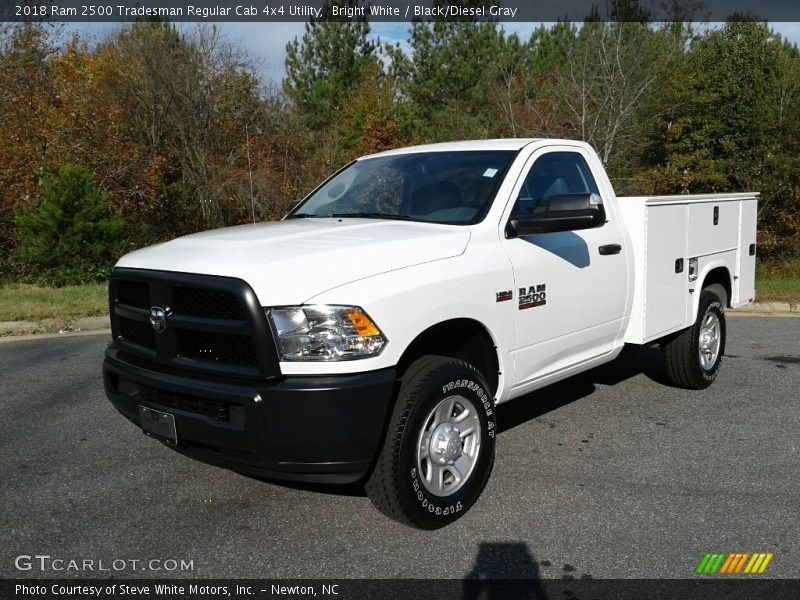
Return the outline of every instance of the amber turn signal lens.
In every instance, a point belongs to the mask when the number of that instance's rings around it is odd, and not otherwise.
[[[374,323],[361,311],[357,309],[349,309],[344,311],[345,314],[351,322],[360,336],[370,337],[380,335],[380,332]]]

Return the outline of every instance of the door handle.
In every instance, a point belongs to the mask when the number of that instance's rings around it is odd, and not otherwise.
[[[622,248],[620,244],[607,244],[599,246],[598,250],[600,255],[611,255],[620,254]]]

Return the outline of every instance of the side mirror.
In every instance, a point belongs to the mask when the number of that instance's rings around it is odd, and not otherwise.
[[[509,221],[505,231],[508,239],[534,234],[579,230],[597,227],[605,223],[605,213],[600,195],[593,194],[575,194],[554,196],[549,199],[547,210],[539,213],[533,213],[526,215],[519,215]]]

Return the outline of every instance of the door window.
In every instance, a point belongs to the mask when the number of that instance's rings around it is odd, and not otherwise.
[[[555,196],[578,194],[598,193],[598,188],[587,163],[580,154],[572,152],[553,152],[544,155],[536,160],[525,179],[514,207],[511,218],[545,211],[549,210],[549,200]]]

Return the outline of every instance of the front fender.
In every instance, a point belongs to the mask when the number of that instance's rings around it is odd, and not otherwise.
[[[379,356],[364,360],[321,363],[281,362],[281,372],[287,374],[344,373],[373,370],[395,366],[409,345],[424,331],[442,322],[460,318],[472,320],[482,324],[497,347],[500,375],[497,394],[498,399],[502,399],[509,381],[513,381],[513,362],[509,351],[515,345],[515,304],[511,302],[497,302],[497,291],[514,289],[513,274],[509,260],[496,244],[486,246],[483,252],[477,251],[460,256],[381,274],[344,285],[310,298],[308,303],[357,305],[364,309],[387,337],[388,342]]]

